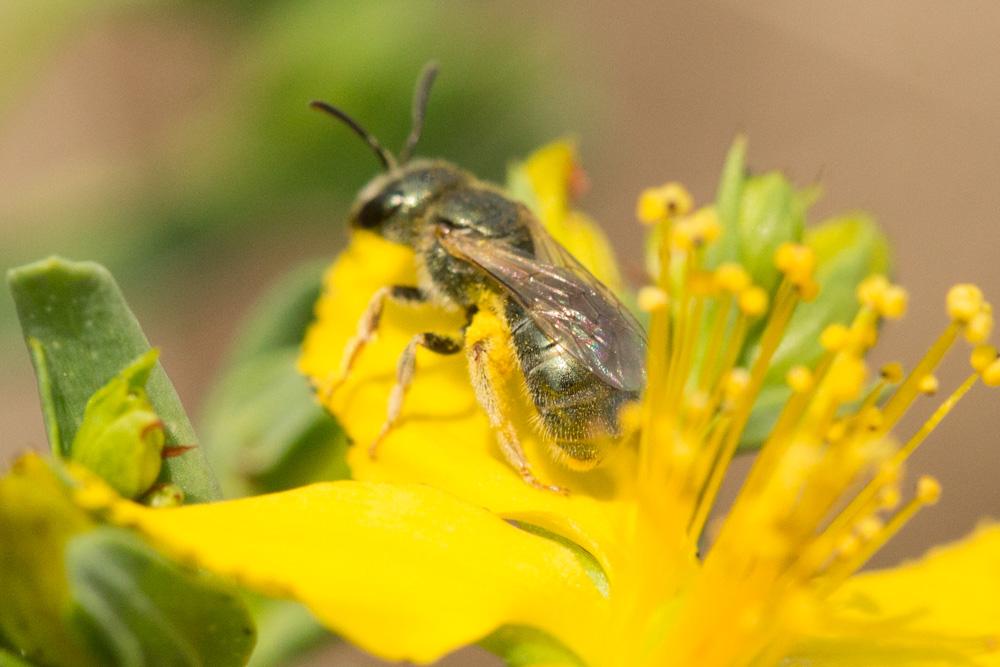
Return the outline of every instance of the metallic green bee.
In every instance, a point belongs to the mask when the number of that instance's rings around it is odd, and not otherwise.
[[[401,355],[382,433],[371,446],[371,454],[398,418],[415,369],[415,353],[418,345],[445,356],[466,350],[472,385],[497,434],[501,451],[528,484],[542,487],[526,458],[510,415],[511,397],[503,391],[512,368],[520,370],[528,396],[537,410],[536,426],[544,441],[554,446],[553,453],[570,467],[586,469],[599,463],[607,442],[619,433],[618,411],[627,402],[636,400],[644,385],[645,332],[609,289],[598,280],[547,233],[528,208],[456,166],[440,160],[409,160],[421,134],[428,95],[437,69],[430,64],[418,82],[414,98],[412,131],[397,159],[345,112],[322,101],[312,105],[343,121],[370,146],[386,170],[361,190],[350,215],[350,226],[377,233],[388,240],[414,248],[418,263],[418,285],[391,285],[378,291],[368,306],[355,337],[345,349],[339,380],[346,378],[359,352],[376,332],[386,299],[433,303],[463,309],[468,317],[466,328],[452,336],[427,333],[416,335]],[[476,327],[474,316],[484,310],[494,314],[502,327]],[[515,363],[507,363],[512,349]]]

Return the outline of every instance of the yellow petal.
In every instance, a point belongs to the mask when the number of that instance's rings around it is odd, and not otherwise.
[[[922,559],[893,568],[860,574],[848,581],[831,601],[836,620],[827,622],[834,632],[812,640],[798,649],[792,665],[889,665],[905,667],[932,665],[1000,665],[1000,526],[987,524],[962,541],[933,549]]]
[[[323,623],[366,650],[383,658],[425,663],[478,640],[503,624],[531,626],[548,633],[582,656],[594,653],[607,603],[573,550],[520,530],[491,514],[429,487],[345,481],[318,484],[286,492],[231,501],[154,510],[125,500],[112,501],[108,515],[113,522],[136,529],[168,553],[267,594],[291,597],[306,604]],[[102,504],[101,495],[88,491],[80,499],[87,505]]]
[[[588,493],[573,493],[567,497],[529,487],[500,455],[493,432],[473,394],[465,355],[442,356],[418,349],[415,379],[406,397],[401,419],[380,445],[376,460],[366,453],[385,421],[389,393],[395,380],[397,359],[414,334],[426,331],[459,334],[463,317],[433,306],[403,306],[388,302],[376,337],[360,355],[349,377],[325,402],[355,443],[348,456],[354,479],[422,483],[442,489],[503,516],[531,522],[575,540],[594,555],[606,569],[614,558],[614,517],[623,511],[613,467],[586,475],[575,473],[558,464],[537,438],[529,421],[533,409],[522,400],[519,431],[540,478]],[[373,294],[382,286],[396,284],[412,285],[416,282],[412,251],[368,233],[358,232],[327,274],[316,321],[307,334],[299,366],[313,381],[321,398],[336,376],[345,347]],[[626,456],[618,456],[614,465],[627,466]]]

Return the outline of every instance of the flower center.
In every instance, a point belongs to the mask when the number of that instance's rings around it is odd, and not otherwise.
[[[732,507],[703,556],[695,558],[728,466],[737,450],[798,304],[817,297],[816,256],[809,246],[784,242],[773,255],[779,283],[770,291],[752,281],[750,271],[738,262],[710,266],[705,254],[720,235],[721,227],[711,208],[692,212],[691,198],[682,187],[672,184],[644,192],[638,207],[639,218],[654,225],[656,282],[640,291],[639,304],[650,316],[647,386],[641,403],[622,417],[639,439],[635,515],[627,528],[632,562],[616,602],[622,623],[659,638],[629,645],[631,664],[738,665],[779,658],[828,595],[857,570],[923,506],[936,502],[941,490],[935,479],[922,476],[911,499],[903,503],[900,482],[905,461],[976,382],[1000,385],[998,350],[985,343],[992,330],[992,309],[974,285],[954,286],[947,296],[948,326],[908,374],[898,363],[888,364],[871,383],[865,356],[877,340],[880,321],[903,316],[908,294],[879,275],[867,279],[857,288],[859,306],[852,323],[827,325],[821,336],[822,356],[812,367],[793,366],[784,377],[790,393]],[[889,435],[918,398],[940,390],[934,372],[960,335],[972,343],[971,372],[908,439],[899,442]]]

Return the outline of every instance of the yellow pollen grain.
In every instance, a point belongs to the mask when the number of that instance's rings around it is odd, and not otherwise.
[[[741,292],[738,297],[738,303],[740,308],[743,313],[749,316],[757,316],[761,315],[766,311],[768,304],[768,297],[766,292],[758,286],[752,286]]]
[[[994,387],[1000,386],[1000,359],[996,359],[982,371],[982,379],[985,386]]]
[[[689,191],[680,183],[669,182],[661,186],[647,189],[642,192],[637,203],[636,216],[643,223],[652,224],[680,216],[687,215],[693,208],[693,198]]]
[[[932,374],[927,374],[919,381],[918,388],[920,392],[926,395],[932,395],[936,394],[939,388],[939,382],[936,376]]]
[[[983,294],[977,286],[970,284],[960,284],[952,287],[949,291],[946,298],[946,306],[949,317],[956,321],[967,322],[973,318],[980,310],[983,304]]]
[[[728,262],[720,265],[715,272],[715,282],[719,289],[735,294],[741,293],[745,290],[750,287],[751,282],[749,274],[742,265],[732,262]]]
[[[924,475],[919,478],[917,486],[917,497],[923,504],[930,505],[936,504],[940,497],[941,493],[941,486],[937,479],[930,476]]]
[[[647,285],[639,289],[637,296],[638,307],[645,312],[652,313],[663,309],[667,307],[669,300],[666,291],[656,286]]]
[[[812,279],[808,278],[799,283],[796,283],[799,297],[802,301],[807,302],[814,300],[818,296],[820,289],[819,283]]]
[[[820,335],[820,342],[825,350],[833,352],[841,350],[849,340],[849,331],[843,324],[836,323],[826,326]]]
[[[786,375],[786,382],[793,391],[797,393],[803,393],[807,391],[812,387],[813,381],[812,373],[806,366],[798,365],[788,371]]]
[[[992,314],[982,309],[970,319],[965,327],[964,334],[968,342],[975,344],[985,343],[989,338],[993,329],[993,319]]]
[[[977,345],[970,354],[970,364],[974,370],[981,373],[992,363],[999,358],[997,348],[991,345]]]

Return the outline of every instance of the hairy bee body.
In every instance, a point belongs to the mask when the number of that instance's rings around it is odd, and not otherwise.
[[[422,287],[437,303],[471,310],[483,308],[487,302],[500,304],[500,315],[505,322],[529,396],[539,415],[536,421],[546,439],[558,446],[566,461],[576,468],[596,464],[600,453],[597,441],[618,433],[617,414],[623,403],[638,398],[638,391],[616,388],[603,381],[543,330],[507,290],[500,287],[478,266],[449,252],[436,230],[442,229],[470,230],[494,245],[500,245],[531,258],[536,254],[532,225],[538,224],[530,210],[464,171],[445,162],[415,162],[395,179],[380,176],[372,190],[383,193],[383,199],[363,199],[352,218],[357,226],[374,230],[389,239],[415,247]],[[392,209],[391,201],[410,201],[414,206],[386,218],[384,213]]]

